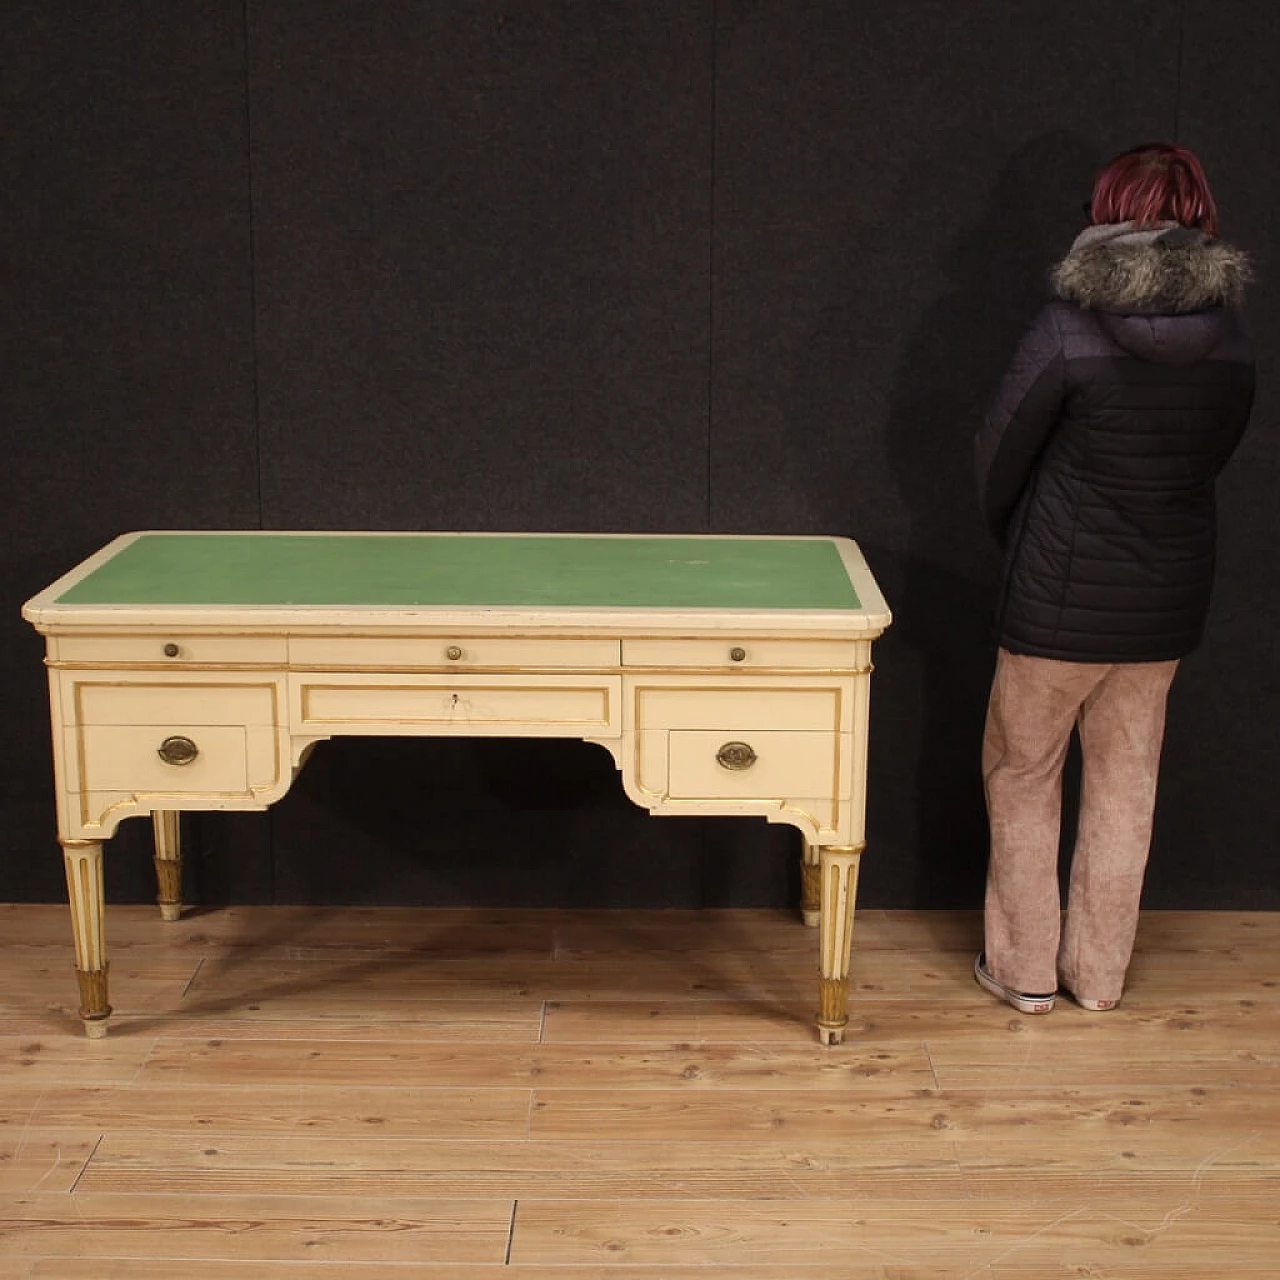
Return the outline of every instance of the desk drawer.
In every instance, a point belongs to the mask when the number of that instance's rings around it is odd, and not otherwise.
[[[188,722],[169,722],[155,725],[85,725],[66,729],[68,748],[65,754],[68,789],[75,792],[179,795],[233,795],[246,797],[276,785],[279,773],[276,731],[265,726],[205,725]]]
[[[284,636],[247,636],[191,635],[158,631],[144,635],[58,636],[51,640],[51,656],[59,662],[90,663],[97,665],[135,664],[180,668],[192,665],[268,665],[284,667],[287,656],[287,645]]]
[[[432,733],[481,734],[524,736],[616,736],[620,731],[621,677],[586,678],[552,674],[529,677],[496,675],[404,676],[332,672],[321,674],[293,674],[290,678],[294,725],[309,732],[341,733],[414,734],[428,728]]]
[[[483,670],[502,671],[572,669],[616,670],[619,664],[618,640],[583,638],[528,638],[496,636],[483,637],[446,635],[426,637],[363,636],[295,636],[288,641],[291,666],[308,668],[403,671],[426,670]]]
[[[852,670],[864,661],[857,640],[751,639],[727,635],[723,638],[630,639],[622,642],[623,666],[663,668],[677,670],[691,668],[723,668],[731,670],[774,669]]]
[[[236,726],[180,726],[185,732],[177,734],[174,726],[87,726],[79,729],[79,789],[87,791],[231,793],[248,793],[248,771],[245,727]],[[159,754],[164,745],[177,739],[195,744],[198,754],[184,764],[166,763]]]
[[[787,799],[799,797],[832,796],[837,793],[837,775],[842,736],[834,733],[751,731],[729,739],[723,732],[679,731],[668,734],[668,761],[667,792],[671,799]]]

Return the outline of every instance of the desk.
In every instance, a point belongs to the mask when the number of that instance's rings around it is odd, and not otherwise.
[[[103,844],[126,816],[152,815],[161,916],[180,915],[180,811],[264,809],[285,794],[314,743],[338,735],[509,736],[574,737],[608,749],[630,799],[656,814],[752,814],[796,826],[804,834],[803,915],[820,929],[819,1036],[828,1045],[843,1038],[857,869],[863,849],[871,645],[890,623],[890,613],[856,545],[847,539],[417,533],[142,532],[120,536],[25,604],[22,615],[46,636],[58,831],[65,856],[84,1030],[104,1036],[109,1016],[102,873]],[[423,788],[421,821],[429,824],[433,799]]]

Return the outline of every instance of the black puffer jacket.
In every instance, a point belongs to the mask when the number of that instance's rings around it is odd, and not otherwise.
[[[1249,272],[1244,256],[1228,245],[1173,225],[1145,230],[1124,224],[1086,230],[1052,276],[1058,299],[1041,310],[1025,336],[975,442],[979,495],[988,524],[1006,550],[997,619],[998,642],[1015,653],[1079,662],[1159,661],[1182,657],[1196,647],[1203,631],[1213,579],[1216,527],[1214,481],[1241,437],[1253,402],[1254,370],[1249,342],[1236,308]]]

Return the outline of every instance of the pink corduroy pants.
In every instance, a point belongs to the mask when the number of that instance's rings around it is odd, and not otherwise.
[[[1120,999],[1137,929],[1140,896],[1150,845],[1167,698],[1178,662],[1085,664],[1016,655],[1000,649],[989,705],[981,760],[992,836],[985,902],[985,950],[989,969],[998,982],[1021,992],[1050,993],[1062,985],[1075,994],[1095,1001]],[[1062,808],[1062,773],[1073,729],[1079,729],[1082,763],[1080,805],[1064,923],[1057,870]]]

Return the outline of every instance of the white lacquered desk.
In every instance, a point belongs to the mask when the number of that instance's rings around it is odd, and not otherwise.
[[[890,623],[890,613],[856,545],[847,539],[600,535],[148,532],[119,537],[25,604],[22,614],[47,638],[58,833],[66,863],[84,1027],[89,1036],[105,1035],[109,1016],[102,874],[103,844],[126,816],[152,814],[162,916],[175,920],[181,911],[179,812],[186,810],[262,810],[284,795],[314,742],[341,735],[572,737],[598,743],[613,755],[627,796],[655,814],[752,814],[798,827],[804,836],[804,914],[820,930],[819,1035],[829,1045],[843,1040],[858,863],[863,850],[871,645]],[[423,789],[421,821],[430,824],[432,798]]]

